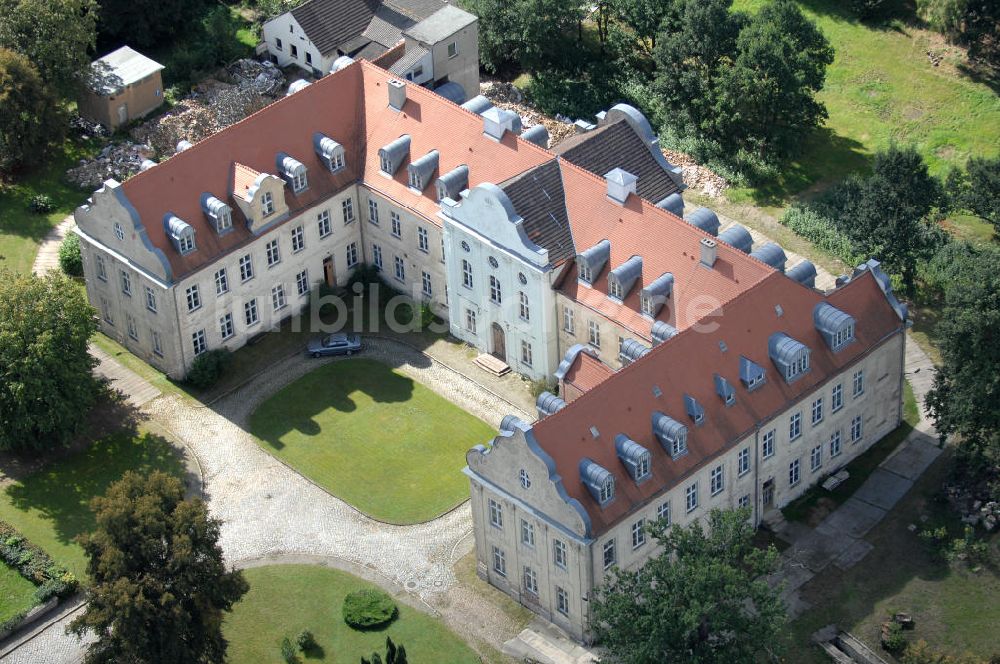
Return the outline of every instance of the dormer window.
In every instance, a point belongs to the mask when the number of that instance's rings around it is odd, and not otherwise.
[[[624,299],[640,276],[642,271],[642,260],[641,256],[632,256],[626,262],[611,270],[608,276],[608,292],[609,296],[620,301]]]
[[[409,155],[410,145],[410,135],[403,135],[381,148],[378,152],[380,168],[383,174],[393,176]]]
[[[854,341],[856,324],[854,318],[842,311],[823,301],[815,307],[813,316],[815,326],[831,350],[836,352]]]
[[[438,166],[438,162],[439,154],[437,150],[432,150],[418,159],[414,160],[407,168],[409,186],[413,189],[422,192],[426,185],[431,179]]]
[[[189,224],[172,213],[168,212],[164,217],[163,223],[166,234],[172,241],[180,254],[185,255],[195,251],[196,247],[195,242],[195,231]]]
[[[646,448],[632,440],[623,434],[618,434],[615,439],[615,446],[618,457],[626,467],[633,480],[638,484],[649,478],[651,471],[651,454]]]
[[[765,383],[766,379],[765,369],[742,355],[740,358],[740,379],[748,391],[753,391]]]
[[[703,406],[692,396],[685,394],[684,397],[685,409],[688,415],[696,425],[700,425],[704,422],[705,416],[705,411]]]
[[[273,195],[269,192],[264,192],[261,201],[261,210],[264,217],[271,215],[274,211]]]
[[[809,359],[810,351],[805,345],[783,333],[775,333],[769,338],[768,349],[771,360],[784,376],[787,383],[793,382],[809,371]]]
[[[714,374],[714,379],[715,387],[717,393],[727,406],[732,405],[735,401],[735,389],[727,380],[718,374]]]
[[[611,279],[609,281],[609,295],[614,298],[621,300],[622,298],[622,286],[617,280]]]
[[[644,287],[640,292],[641,314],[651,317],[655,317],[671,295],[674,279],[673,274],[668,272],[662,274],[651,283]]]
[[[577,258],[578,272],[580,280],[588,284],[592,284],[595,277],[599,275],[610,258],[610,250],[611,246],[609,240],[602,240],[602,241],[578,255]]]
[[[337,141],[317,131],[313,136],[313,145],[316,153],[327,168],[331,173],[339,171],[345,167],[345,163],[344,148]]]
[[[603,504],[610,502],[614,497],[614,479],[612,475],[606,479],[601,486],[599,501]]]
[[[615,491],[614,476],[607,470],[589,458],[585,457],[579,463],[579,471],[581,479],[595,500],[599,502],[600,506],[604,507],[614,499]]]
[[[178,239],[178,249],[183,255],[191,252],[195,249],[193,232],[192,234],[183,236]]]
[[[592,272],[590,266],[584,262],[579,264],[579,278],[583,281],[588,283],[592,283],[593,277]]]
[[[652,316],[653,312],[652,297],[646,293],[642,293],[640,296],[640,309],[642,314],[648,316]]]
[[[409,187],[419,190],[423,190],[423,186],[421,178],[419,174],[411,171],[409,174]]]
[[[670,454],[672,458],[677,459],[687,453],[687,439],[688,431],[687,427],[662,412],[655,411],[652,417],[653,432],[666,452]]]
[[[203,193],[201,199],[201,204],[202,210],[206,217],[212,224],[218,234],[223,235],[232,229],[232,211],[229,205],[218,198],[208,193]]]
[[[308,186],[307,179],[307,169],[302,163],[282,151],[276,158],[276,164],[280,174],[291,187],[294,193],[298,193],[305,190]]]

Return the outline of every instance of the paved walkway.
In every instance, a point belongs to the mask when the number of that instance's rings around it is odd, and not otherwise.
[[[108,380],[112,388],[122,393],[130,404],[137,408],[141,407],[161,395],[161,391],[144,379],[125,367],[94,344],[90,344],[88,349],[90,354],[98,360],[99,364],[96,368],[96,373]]]
[[[75,225],[74,217],[71,213],[65,218],[43,238],[31,270],[40,277],[50,271],[59,269],[58,253],[63,240]]]

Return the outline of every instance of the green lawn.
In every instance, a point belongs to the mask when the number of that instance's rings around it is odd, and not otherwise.
[[[327,490],[378,520],[402,524],[426,521],[454,507],[468,497],[468,483],[460,471],[465,466],[465,452],[473,445],[487,441],[495,433],[489,426],[418,383],[379,362],[366,359],[354,359],[323,364],[262,403],[251,417],[250,428],[263,447]]]
[[[85,202],[90,193],[67,183],[64,178],[65,171],[80,159],[97,151],[94,144],[77,144],[67,141],[62,152],[48,159],[44,167],[11,184],[0,183],[0,268],[6,268],[18,272],[29,272],[41,240],[49,231],[77,207]],[[36,194],[48,194],[55,206],[53,212],[43,215],[32,213],[28,208],[29,203]]]
[[[829,111],[829,120],[807,143],[802,157],[787,164],[779,182],[765,187],[733,190],[728,195],[735,200],[752,200],[761,205],[784,206],[793,194],[809,194],[842,178],[848,173],[865,169],[872,154],[892,141],[914,145],[927,160],[933,174],[944,175],[950,166],[963,165],[969,156],[996,156],[1000,141],[1000,99],[988,86],[972,81],[959,71],[957,51],[935,68],[926,53],[946,46],[936,34],[899,22],[884,27],[870,27],[853,19],[842,0],[800,0],[798,4],[818,25],[836,50],[835,62],[828,68],[825,89],[818,95]],[[766,0],[735,0],[734,9],[754,11],[764,4]]]
[[[158,469],[180,476],[184,474],[184,466],[174,447],[161,438],[148,433],[133,438],[123,434],[113,434],[94,443],[86,449],[58,461],[21,479],[12,480],[0,486],[0,518],[15,527],[30,541],[44,550],[57,562],[64,565],[81,579],[85,578],[86,558],[81,547],[73,541],[76,536],[93,528],[93,516],[88,507],[90,498],[104,493],[108,485],[117,480],[130,468],[146,472]]]
[[[405,646],[409,662],[416,664],[476,664],[480,661],[477,655],[439,621],[399,602],[399,617],[382,630],[354,631],[343,622],[341,611],[343,599],[347,593],[372,585],[347,573],[322,567],[301,565],[277,565],[245,570],[250,587],[249,591],[226,619],[223,633],[229,642],[228,659],[232,664],[277,664],[281,662],[280,643],[285,635],[293,639],[303,629],[311,630],[321,648],[303,660],[357,664],[362,656],[370,657],[373,651],[379,651],[384,658],[386,636]]]
[[[36,586],[24,577],[15,569],[0,560],[0,624],[30,609],[36,604],[35,597]]]

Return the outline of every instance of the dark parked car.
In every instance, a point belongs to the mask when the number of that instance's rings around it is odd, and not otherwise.
[[[342,333],[338,333],[310,341],[307,347],[307,354],[316,357],[338,355],[349,355],[361,349],[361,343],[359,335],[349,335]]]

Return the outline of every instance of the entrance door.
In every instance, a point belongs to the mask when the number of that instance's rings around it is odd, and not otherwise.
[[[492,355],[505,362],[506,362],[505,337],[505,333],[502,327],[497,323],[492,323],[492,344],[493,348]]]
[[[323,268],[324,278],[327,286],[332,287],[336,285],[334,265],[334,260],[332,256],[324,257]]]
[[[773,477],[762,484],[762,497],[763,507],[765,510],[773,506],[775,489],[774,481]]]
[[[127,104],[123,104],[118,107],[118,124],[121,125],[127,124],[128,119],[128,115]]]

